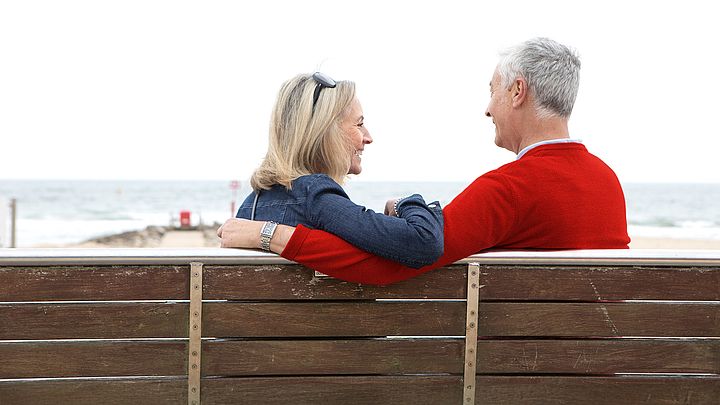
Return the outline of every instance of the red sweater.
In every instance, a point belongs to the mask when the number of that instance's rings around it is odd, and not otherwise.
[[[298,226],[281,256],[337,278],[358,283],[384,285],[413,277],[487,249],[527,250],[548,249],[616,249],[628,247],[625,199],[621,186],[615,174],[608,166],[579,143],[560,143],[537,146],[519,159],[480,176],[444,208],[444,255],[435,263],[417,270],[367,253],[331,234]]]

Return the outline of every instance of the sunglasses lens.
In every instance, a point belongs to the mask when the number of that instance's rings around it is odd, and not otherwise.
[[[320,72],[315,72],[312,77],[316,81],[322,85],[322,86],[330,88],[334,88],[336,86],[336,82],[333,79],[326,75]]]

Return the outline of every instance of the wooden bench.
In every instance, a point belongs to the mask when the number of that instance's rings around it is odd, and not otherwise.
[[[126,249],[104,250],[0,249],[0,404],[471,404],[720,404],[720,252],[614,251],[586,251],[543,253],[491,253],[474,256],[448,267],[387,287],[364,286],[316,276],[312,270],[261,252],[227,249]]]

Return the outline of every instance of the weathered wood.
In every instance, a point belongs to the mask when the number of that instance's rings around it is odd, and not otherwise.
[[[329,302],[310,302],[268,303],[205,303],[203,310],[203,325],[204,335],[210,337],[313,337],[336,336],[340,337],[385,336],[455,336],[464,335],[465,302],[377,302],[373,301]]]
[[[710,373],[720,374],[720,340],[618,339],[608,339],[598,340],[589,340],[479,340],[478,345],[478,374],[603,374],[626,373]]]
[[[203,375],[210,376],[308,375],[387,374],[420,374],[461,373],[463,369],[463,356],[464,342],[460,339],[370,339],[346,340],[216,341],[203,342]]]
[[[204,344],[203,374],[234,376],[347,374],[380,374],[461,373],[463,369],[463,345],[461,339],[427,339],[395,340],[377,339],[372,340],[248,341],[211,341]],[[478,340],[478,374],[577,374],[654,373],[720,373],[720,341],[700,340],[634,339],[584,340]]]
[[[40,301],[73,300],[79,301],[92,300],[108,301],[115,300],[173,300],[188,299],[188,266],[54,266],[52,267],[0,267],[0,301]]]
[[[340,299],[411,298],[461,299],[466,297],[465,289],[467,266],[455,265],[433,271],[399,283],[384,287],[354,284],[328,277],[316,278],[312,270],[296,265],[238,265],[234,266],[205,266],[204,271],[205,284],[203,295],[207,299],[250,300]]]
[[[202,404],[214,404],[323,404],[327,405],[354,404],[461,404],[462,382],[460,376],[355,376],[351,377],[295,377],[203,379]],[[535,377],[479,376],[477,382],[476,403],[486,405],[565,404],[622,405],[640,404],[715,405],[720,397],[720,377],[561,377],[555,376]],[[86,404],[176,404],[187,401],[184,380],[115,379],[111,380],[0,381],[0,395],[3,405]]]
[[[575,337],[607,337],[626,336],[649,337],[720,337],[720,306],[713,303],[638,303],[634,302],[620,303],[490,303],[480,302],[480,334],[486,336],[525,336],[529,337],[552,336]]]
[[[175,405],[187,402],[187,379],[122,379],[100,380],[95,379],[42,381],[0,381],[0,404],[5,405],[125,405],[129,404],[138,405]]]
[[[310,405],[322,404],[327,405],[375,405],[382,404],[415,405],[462,404],[462,378],[458,376],[354,376],[350,377],[286,377],[264,378],[228,378],[203,380],[202,405],[224,404],[273,405],[277,404]]]
[[[136,376],[179,376],[187,373],[186,355],[188,346],[185,342],[161,341],[97,341],[65,342],[0,342],[0,379],[66,377]]]
[[[103,339],[126,338],[151,338],[155,337],[176,338],[188,336],[188,303],[88,303],[84,304],[4,304],[0,306],[0,339],[12,340],[29,339],[79,339],[94,338]]]
[[[720,397],[720,377],[629,377],[625,376],[609,377],[574,377],[542,376],[533,377],[479,376],[477,380],[478,386],[476,396],[478,405],[515,405],[558,404],[574,405],[578,404],[601,405],[634,405],[641,404],[664,405],[717,405]]]
[[[647,300],[720,300],[720,268],[714,267],[681,268],[665,267],[640,268],[636,267],[559,267],[534,266],[481,266],[481,300],[576,300],[580,301]]]

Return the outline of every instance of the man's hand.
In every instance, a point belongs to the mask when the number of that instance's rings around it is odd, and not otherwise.
[[[226,248],[234,247],[235,248],[250,248],[255,249],[260,248],[260,234],[264,221],[252,221],[244,219],[232,218],[226,221],[217,231],[218,238],[221,238],[221,247]]]

